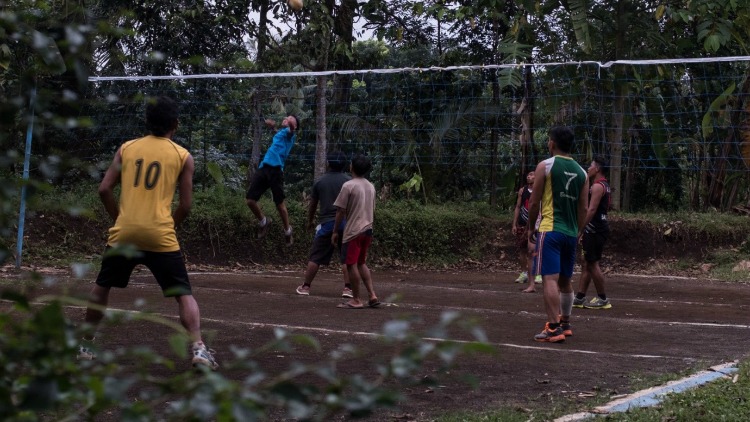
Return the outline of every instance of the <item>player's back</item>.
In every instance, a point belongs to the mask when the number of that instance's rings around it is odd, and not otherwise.
[[[157,252],[166,252],[180,250],[176,237],[172,215],[172,205],[178,180],[189,152],[169,139],[155,136],[147,136],[124,143],[121,149],[122,164],[121,175],[121,188],[118,220],[110,230],[109,244],[126,243],[134,244],[138,249]]]
[[[545,160],[545,186],[542,198],[541,207],[542,220],[539,228],[540,232],[556,231],[571,236],[577,236],[578,230],[578,202],[582,187],[587,178],[587,174],[579,164],[570,157],[560,156],[555,156]]]
[[[336,209],[334,203],[344,183],[351,180],[351,176],[343,172],[329,171],[324,174],[313,186],[312,194],[314,198],[318,199],[319,203],[319,221],[323,223],[334,220],[336,213]]]

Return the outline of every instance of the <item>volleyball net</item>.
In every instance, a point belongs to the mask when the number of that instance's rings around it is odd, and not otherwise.
[[[317,146],[325,138],[324,149],[367,153],[375,164],[370,177],[377,185],[399,187],[416,175],[442,199],[481,199],[492,189],[511,194],[518,184],[520,172],[546,156],[547,129],[556,125],[568,125],[576,132],[575,158],[584,166],[597,154],[608,157],[622,177],[621,190],[637,190],[642,185],[653,191],[653,196],[680,201],[707,188],[712,178],[723,177],[726,183],[747,183],[746,142],[750,142],[748,68],[749,56],[724,58],[539,64],[355,70],[349,71],[90,78],[90,88],[82,114],[92,123],[88,129],[67,133],[66,151],[88,161],[109,160],[119,144],[144,134],[144,98],[164,94],[175,98],[181,105],[180,126],[175,140],[188,148],[196,159],[198,183],[213,183],[219,170],[222,183],[237,189],[244,188],[248,172],[270,143],[272,134],[262,128],[263,118],[279,120],[291,113],[301,118],[301,132],[287,164],[286,183],[303,187],[312,183]]]

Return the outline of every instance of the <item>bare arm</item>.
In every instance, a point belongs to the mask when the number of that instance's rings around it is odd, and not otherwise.
[[[316,198],[312,197],[309,204],[308,208],[307,219],[307,228],[311,230],[314,226],[314,220],[319,200]]]
[[[545,166],[544,162],[540,162],[537,166],[535,172],[535,178],[531,196],[529,202],[529,219],[527,223],[527,230],[529,238],[534,233],[534,226],[538,218],[540,212],[541,200],[544,192],[546,176],[545,171]]]
[[[591,197],[588,204],[583,225],[579,226],[579,236],[582,234],[586,226],[590,223],[594,216],[604,194],[604,188],[600,183],[595,183],[591,188]]]
[[[179,177],[179,203],[173,214],[173,219],[176,228],[185,220],[190,211],[192,203],[193,178],[194,170],[194,160],[191,154],[187,158]]]
[[[518,217],[519,217],[522,199],[522,195],[524,187],[523,187],[521,188],[520,188],[517,194],[517,199],[514,211],[513,221],[512,222],[512,231],[515,235],[520,228],[517,225]]]
[[[114,188],[120,183],[121,177],[121,170],[122,164],[121,147],[116,153],[112,162],[108,169],[107,169],[98,189],[98,193],[106,211],[115,222],[119,215],[119,208],[114,195]]]
[[[346,211],[344,208],[337,207],[337,209],[333,231],[331,241],[333,245],[337,245],[339,236],[338,229],[345,217]]]
[[[587,213],[588,201],[587,188],[589,185],[588,181],[588,177],[586,177],[586,181],[581,185],[581,189],[579,194],[577,216],[578,214],[578,222],[579,237],[582,232],[583,228],[585,228],[585,224],[584,224],[587,220]]]

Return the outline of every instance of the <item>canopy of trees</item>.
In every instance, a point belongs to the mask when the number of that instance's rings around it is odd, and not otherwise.
[[[10,172],[20,175],[25,136],[30,132],[34,139],[32,171],[65,184],[96,175],[119,143],[138,134],[143,95],[174,91],[184,105],[180,136],[200,161],[199,184],[223,183],[239,188],[256,166],[270,136],[262,131],[262,118],[292,112],[302,117],[304,129],[289,181],[302,189],[324,170],[327,150],[363,150],[377,158],[373,178],[381,188],[391,186],[395,195],[417,195],[427,201],[478,199],[506,203],[523,173],[543,156],[547,129],[556,123],[574,126],[580,141],[575,155],[584,163],[595,153],[609,156],[615,208],[635,210],[651,207],[727,208],[747,198],[748,178],[745,157],[750,157],[750,133],[747,125],[748,61],[738,60],[714,64],[675,63],[646,66],[541,66],[546,63],[745,56],[750,35],[750,0],[613,0],[476,0],[472,1],[340,0],[305,1],[302,11],[292,11],[283,0],[168,1],[157,4],[128,1],[12,1],[5,2],[0,15],[0,92],[3,110],[0,140]],[[215,74],[273,74],[281,72],[317,72],[301,77],[118,82],[89,82],[91,76],[116,77]],[[486,65],[485,71],[401,73],[387,77],[364,69],[420,68]],[[122,125],[107,125],[116,116]]]

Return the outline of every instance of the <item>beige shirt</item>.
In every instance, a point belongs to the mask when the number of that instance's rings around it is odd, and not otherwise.
[[[340,192],[334,203],[336,207],[346,210],[346,224],[343,236],[343,243],[351,241],[358,235],[373,227],[375,202],[375,189],[372,183],[362,177],[357,177],[344,183]]]

